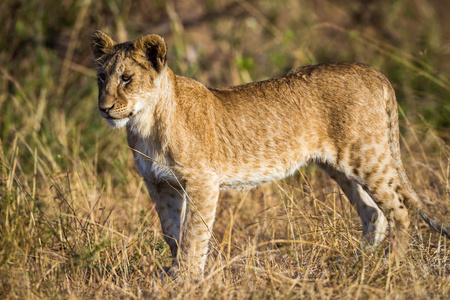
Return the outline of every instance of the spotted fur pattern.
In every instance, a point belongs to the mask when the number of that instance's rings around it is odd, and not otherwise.
[[[161,36],[149,35],[135,41],[118,44],[103,32],[95,31],[91,43],[98,67],[99,103],[100,113],[112,127],[126,126],[129,145],[133,152],[137,168],[144,179],[151,198],[155,202],[164,235],[173,255],[174,263],[169,272],[174,278],[180,274],[203,274],[220,189],[243,189],[288,176],[308,162],[314,162],[337,182],[360,216],[363,227],[363,239],[368,246],[376,246],[384,239],[388,226],[395,235],[395,251],[402,253],[407,249],[410,214],[415,211],[435,229],[449,237],[449,225],[434,219],[425,211],[407,178],[400,157],[397,106],[393,89],[386,77],[371,67],[356,63],[343,63],[312,65],[299,68],[281,77],[234,87],[217,89],[207,88],[195,80],[174,74],[166,65],[166,46]]]

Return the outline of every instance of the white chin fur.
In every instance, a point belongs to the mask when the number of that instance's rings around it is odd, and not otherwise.
[[[114,128],[120,128],[126,125],[129,120],[129,118],[125,118],[121,119],[106,119],[108,125]]]

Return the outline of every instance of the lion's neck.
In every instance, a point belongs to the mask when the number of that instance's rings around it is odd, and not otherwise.
[[[146,139],[162,138],[167,135],[163,132],[167,128],[166,124],[171,118],[173,108],[174,86],[174,74],[167,66],[158,77],[153,81],[156,88],[151,94],[148,94],[145,107],[142,108],[139,113],[132,118],[127,125],[127,131],[131,131],[135,135],[141,138]]]

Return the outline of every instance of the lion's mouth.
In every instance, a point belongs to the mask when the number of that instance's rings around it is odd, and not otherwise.
[[[128,118],[128,119],[134,116],[133,112],[131,112],[127,115],[122,117],[115,117],[108,114],[106,116],[102,116],[106,119],[109,120],[122,120]]]

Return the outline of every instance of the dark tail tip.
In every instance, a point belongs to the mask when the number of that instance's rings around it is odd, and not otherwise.
[[[425,211],[424,211],[422,207],[419,207],[418,212],[420,216],[427,224],[438,232],[442,235],[445,236],[450,239],[450,225],[449,223],[445,223],[438,220],[429,216],[429,214]]]

